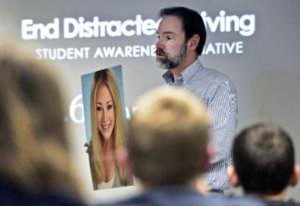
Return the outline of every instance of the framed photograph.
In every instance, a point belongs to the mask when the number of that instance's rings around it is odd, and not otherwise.
[[[89,156],[89,160],[93,185],[94,190],[103,189],[114,188],[133,184],[132,178],[127,176],[125,169],[120,165],[116,155],[118,150],[123,148],[125,136],[124,129],[125,119],[124,92],[123,88],[122,67],[120,65],[99,70],[91,73],[81,75],[85,122],[86,134],[86,150]]]

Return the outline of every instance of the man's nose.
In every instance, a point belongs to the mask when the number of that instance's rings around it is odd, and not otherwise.
[[[156,48],[159,49],[164,49],[164,44],[162,40],[163,39],[158,39],[156,43]]]

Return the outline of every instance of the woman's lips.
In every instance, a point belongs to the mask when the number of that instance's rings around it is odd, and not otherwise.
[[[110,128],[111,124],[104,124],[106,125],[101,125],[102,128],[105,129],[105,130]]]

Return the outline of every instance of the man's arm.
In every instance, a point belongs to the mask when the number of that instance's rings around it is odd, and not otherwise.
[[[237,113],[238,111],[237,96],[235,88],[231,81],[227,80],[217,87],[213,96],[210,100],[208,104],[208,108],[210,111],[213,119],[212,123],[212,132],[213,140],[212,142],[215,150],[215,154],[210,163],[216,163],[221,161],[229,157],[231,150],[237,124]]]

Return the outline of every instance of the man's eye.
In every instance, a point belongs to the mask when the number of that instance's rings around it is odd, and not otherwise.
[[[171,40],[173,38],[170,36],[166,36],[167,41],[168,40]]]

